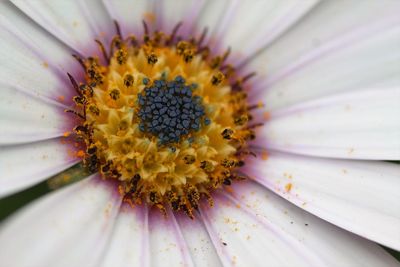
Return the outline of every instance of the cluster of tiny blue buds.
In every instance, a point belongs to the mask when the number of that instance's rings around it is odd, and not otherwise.
[[[160,80],[156,80],[150,85],[148,79],[144,80],[145,87],[142,93],[138,94],[138,102],[140,109],[138,114],[140,119],[139,127],[141,131],[146,132],[158,137],[158,141],[160,145],[179,142],[183,136],[187,135],[192,131],[198,131],[202,124],[206,125],[210,124],[211,120],[205,117],[205,113],[201,97],[192,95],[192,91],[196,88],[196,84],[186,85],[183,77],[177,76],[173,81]]]

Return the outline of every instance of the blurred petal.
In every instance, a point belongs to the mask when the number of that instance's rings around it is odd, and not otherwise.
[[[400,87],[389,89],[378,89],[328,97],[296,105],[269,113],[271,118],[259,130],[256,142],[258,146],[284,151],[301,154],[325,157],[382,160],[400,160]]]
[[[253,93],[254,102],[261,100],[265,102],[268,110],[273,110],[318,97],[351,90],[364,90],[374,87],[385,88],[399,85],[400,54],[398,48],[400,44],[400,1],[383,0],[381,1],[324,1],[319,5],[295,27],[281,38],[254,58],[248,68],[257,72],[259,80],[254,80]]]
[[[272,0],[268,1],[253,1],[250,3],[246,1],[239,1],[237,10],[231,23],[226,26],[215,38],[221,39],[226,47],[231,47],[234,54],[242,55],[237,64],[243,64],[260,51],[264,49],[283,35],[287,31],[291,29],[300,20],[310,12],[320,1],[318,0],[305,0],[301,1],[293,0],[288,0],[284,1],[278,0]]]
[[[321,218],[349,231],[389,247],[400,250],[400,193],[398,189],[400,185],[400,166],[391,163],[324,159],[320,159],[273,152],[269,156],[267,160],[256,158],[250,158],[246,161],[247,167],[243,171],[253,179],[298,206],[312,213]]]
[[[152,14],[152,1],[130,0],[121,0],[117,1],[109,0],[103,0],[105,6],[112,19],[118,21],[123,35],[126,36],[133,34],[140,36],[143,34],[143,26],[142,21],[145,20],[154,19],[154,14]]]
[[[150,266],[149,244],[148,213],[147,206],[139,206],[132,209],[129,205],[124,204],[121,207],[111,238],[107,247],[104,251],[105,255],[100,265],[103,266],[144,266],[142,267]]]
[[[124,267],[133,266],[138,266],[145,267],[149,266],[150,261],[149,246],[148,215],[147,206],[138,206],[132,209],[129,205],[125,204],[121,206],[111,238],[107,247],[104,251],[104,257],[100,265],[113,267],[114,266]]]
[[[186,242],[195,266],[203,266],[214,267],[223,266],[216,251],[208,233],[202,221],[201,217],[197,214],[195,219],[191,219],[187,216],[183,214],[177,214],[176,218],[179,224],[181,231]]]
[[[160,5],[161,24],[162,30],[168,34],[170,34],[179,21],[183,23],[178,32],[178,35],[182,33],[187,37],[191,37],[193,33],[192,31],[193,27],[197,22],[198,17],[204,7],[208,2],[205,0],[164,0],[161,2],[157,2],[157,5]]]
[[[93,0],[89,0],[83,1],[79,0],[59,1],[48,0],[38,1],[12,0],[12,2],[32,19],[53,35],[75,50],[84,55],[93,53],[93,51],[97,51],[97,46],[94,40],[99,39],[103,41],[109,41],[115,31],[114,26],[101,1]]]
[[[26,188],[42,181],[70,167],[80,160],[75,157],[71,156],[72,152],[70,147],[57,138],[49,140],[21,145],[0,147],[0,197],[7,195]]]
[[[158,209],[155,208],[150,210],[149,219],[150,244],[151,266],[189,266],[187,267],[194,266],[188,247],[173,213],[168,209],[166,218]]]
[[[307,260],[310,266],[334,266],[398,266],[397,261],[376,244],[334,226],[300,209],[272,192],[253,182],[244,182],[244,183],[233,185],[233,193],[230,198],[231,206],[239,205],[239,209],[252,214],[256,218],[263,222],[272,230],[276,231],[280,238],[287,241],[286,247],[284,251],[298,249],[301,253],[301,257]],[[240,229],[239,234],[245,235],[246,229]],[[250,239],[255,237],[251,235]],[[230,247],[228,243],[226,247]]]
[[[115,219],[121,202],[121,198],[112,186],[95,175],[75,184],[59,190],[46,196],[22,210],[0,227],[0,260],[4,266],[86,266],[95,266],[103,253],[104,248],[112,231]]]
[[[0,57],[1,61],[0,70],[0,79],[3,87],[12,87],[33,96],[59,102],[62,104],[64,99],[69,99],[74,93],[67,76],[67,72],[76,75],[78,70],[81,70],[78,64],[71,56],[72,51],[51,36],[37,25],[36,25],[13,5],[4,1],[0,1],[0,36],[1,40],[8,40],[0,43]]]

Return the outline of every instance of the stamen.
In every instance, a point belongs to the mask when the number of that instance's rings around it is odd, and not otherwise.
[[[247,141],[256,138],[253,129],[261,125],[256,122],[249,126],[252,117],[249,111],[259,106],[248,106],[242,84],[255,75],[251,73],[241,78],[232,65],[226,63],[231,51],[229,47],[223,55],[218,56],[212,55],[210,48],[203,44],[208,30],[206,27],[200,37],[186,40],[177,35],[182,22],[176,24],[170,35],[157,31],[150,35],[148,25],[143,20],[143,44],[133,35],[123,38],[118,23],[114,22],[117,34],[112,38],[108,54],[103,43],[96,40],[105,62],[96,57],[88,57],[84,59],[79,56],[73,55],[85,71],[85,84],[80,84],[68,73],[69,78],[76,94],[73,98],[76,108],[65,110],[81,118],[82,122],[73,129],[74,137],[85,149],[80,150],[80,157],[84,157],[84,164],[90,173],[99,172],[104,178],[119,181],[119,191],[123,196],[124,201],[132,205],[139,205],[144,202],[159,209],[162,213],[166,214],[166,206],[170,206],[173,210],[183,212],[189,217],[193,219],[201,198],[206,198],[209,204],[214,205],[210,192],[215,189],[226,187],[244,178],[237,173],[239,167],[244,166],[244,156],[255,154],[248,150]]]
[[[86,66],[83,59],[79,56],[74,54],[72,56],[75,58],[85,71],[86,71]]]
[[[114,20],[113,20],[117,34],[122,40],[123,37],[121,33],[120,27],[118,21]]]
[[[78,94],[78,95],[82,96],[82,94],[80,90],[79,89],[78,85],[76,81],[70,73],[67,73],[69,79],[73,87]]]
[[[173,43],[173,41],[179,29],[183,24],[182,22],[178,22],[174,28],[171,35],[170,36],[169,40],[167,40],[166,45],[171,45],[169,44]]]
[[[103,56],[107,63],[108,61],[109,63],[109,56],[108,56],[104,46],[101,41],[100,41],[96,39],[95,41],[98,45],[101,52],[102,52]]]

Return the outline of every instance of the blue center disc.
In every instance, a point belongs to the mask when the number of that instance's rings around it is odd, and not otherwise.
[[[205,114],[201,101],[201,97],[197,96],[193,96],[192,91],[195,85],[186,85],[184,80],[181,76],[177,76],[174,80],[170,81],[162,80],[156,80],[150,85],[145,88],[142,93],[138,95],[138,100],[140,109],[139,116],[141,121],[139,125],[140,130],[144,132],[150,133],[158,138],[160,144],[165,144],[179,142],[183,136],[187,135],[192,131],[200,130],[201,122]],[[205,119],[206,125],[209,119]]]

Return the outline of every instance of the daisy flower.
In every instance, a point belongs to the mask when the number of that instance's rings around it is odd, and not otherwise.
[[[398,262],[379,245],[400,251],[400,168],[394,161],[400,160],[400,2],[395,0],[336,1],[298,0],[235,1],[177,0],[148,1],[140,0],[60,0],[0,1],[0,115],[0,197],[7,196],[53,177],[60,188],[28,205],[0,225],[0,265],[13,267],[72,266],[399,266]]]

